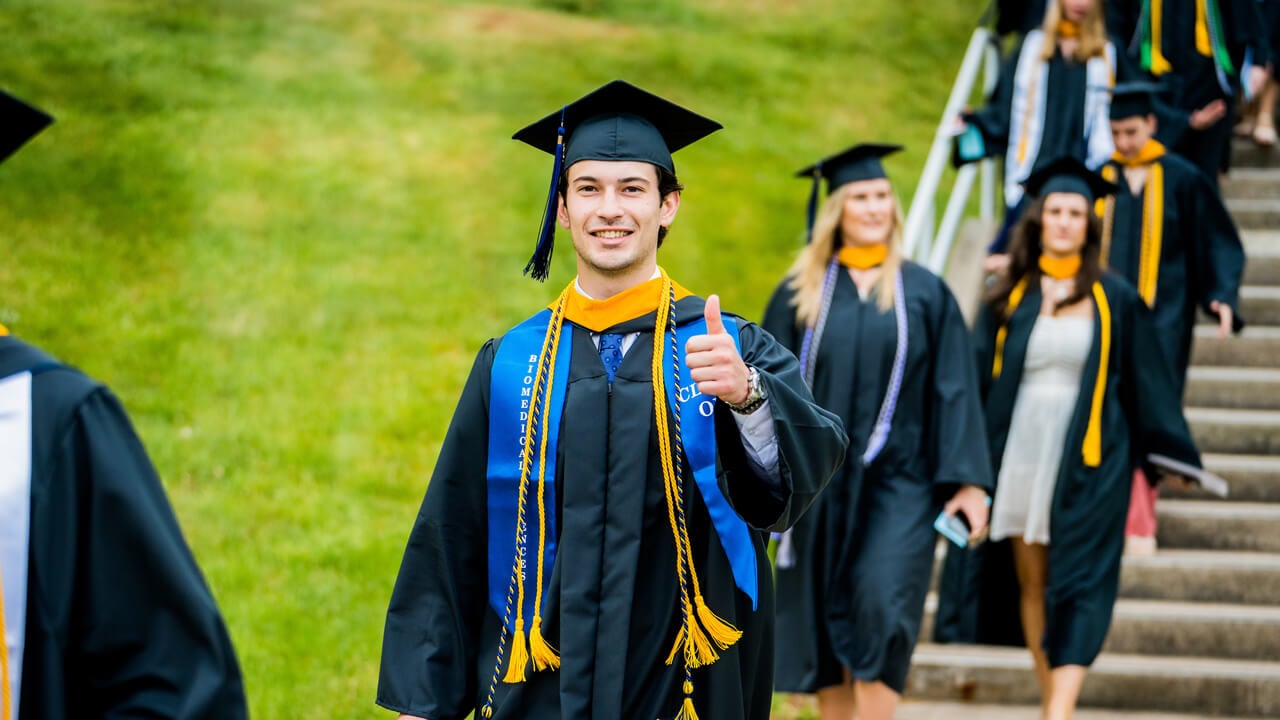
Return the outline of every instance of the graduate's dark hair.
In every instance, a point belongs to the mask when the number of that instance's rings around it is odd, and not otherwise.
[[[652,165],[657,173],[658,185],[660,196],[660,202],[673,192],[679,192],[684,190],[684,186],[680,183],[676,175],[657,165]],[[557,192],[561,199],[564,200],[567,192],[568,170],[567,167],[560,177]],[[658,248],[661,246],[668,232],[669,227],[659,227],[658,234]]]
[[[1009,301],[1010,294],[1021,278],[1026,277],[1029,286],[1038,289],[1041,277],[1039,259],[1042,252],[1042,218],[1044,199],[1039,198],[1029,205],[1013,229],[1009,252],[1010,261],[1005,272],[999,275],[985,300],[997,317],[1003,317]],[[1087,216],[1085,242],[1081,252],[1081,263],[1073,293],[1053,308],[1054,315],[1060,307],[1072,305],[1091,295],[1093,284],[1103,275],[1100,260],[1102,240],[1101,223],[1090,204]]]

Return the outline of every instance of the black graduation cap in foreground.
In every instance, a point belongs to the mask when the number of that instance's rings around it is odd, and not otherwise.
[[[1083,195],[1091,204],[1095,199],[1117,192],[1118,187],[1087,167],[1084,163],[1074,156],[1060,156],[1032,174],[1022,184],[1031,196],[1043,198],[1049,194],[1059,192]]]
[[[551,184],[537,247],[524,272],[539,280],[546,279],[553,249],[557,185],[564,169],[581,160],[640,161],[651,163],[674,174],[675,170],[671,154],[722,128],[720,124],[624,81],[614,80],[516,132],[512,137],[554,156]]]
[[[1160,84],[1149,82],[1131,82],[1115,85],[1112,89],[1112,96],[1109,113],[1112,120],[1120,120],[1136,116],[1145,116],[1155,113],[1155,96],[1163,89]]]
[[[903,149],[902,145],[876,144],[858,144],[834,155],[828,157],[797,172],[796,177],[812,178],[812,183],[807,216],[807,228],[810,242],[816,215],[821,181],[824,177],[828,183],[828,195],[850,182],[884,178],[888,177],[881,161],[882,159]]]
[[[3,91],[0,91],[0,163],[5,160],[29,140],[53,122],[53,117],[27,104]]]

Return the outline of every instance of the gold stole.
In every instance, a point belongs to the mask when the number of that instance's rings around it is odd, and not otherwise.
[[[1117,153],[1112,160],[1127,167],[1148,166],[1148,176],[1146,181],[1141,233],[1140,257],[1137,282],[1137,288],[1145,303],[1151,307],[1154,303],[1158,282],[1163,240],[1164,200],[1164,180],[1163,165],[1157,160],[1165,154],[1165,146],[1154,140],[1149,140],[1136,157],[1128,161]],[[1107,265],[1113,236],[1115,197],[1110,196],[1097,202],[1096,211],[1103,221],[1102,253],[1100,260],[1104,267]],[[1116,164],[1107,164],[1101,169],[1104,179],[1114,183],[1120,180]]]
[[[1101,421],[1102,407],[1107,383],[1111,338],[1111,315],[1108,301],[1100,281],[1095,282],[1092,289],[1099,317],[1100,353],[1096,379],[1091,402],[1091,408],[1082,449],[1082,457],[1086,467],[1098,467],[1101,462],[1101,440],[1102,436]],[[1028,282],[1025,275],[1011,291],[1001,326],[997,331],[992,369],[992,379],[998,379],[1002,373],[1004,349],[1007,336],[1008,322],[1025,296]]]
[[[1150,52],[1151,57],[1150,70],[1155,77],[1162,75],[1174,69],[1162,51],[1163,15],[1162,0],[1150,0],[1151,45]],[[1212,45],[1208,25],[1208,17],[1207,0],[1196,0],[1195,46],[1198,53],[1207,57],[1212,57]]]

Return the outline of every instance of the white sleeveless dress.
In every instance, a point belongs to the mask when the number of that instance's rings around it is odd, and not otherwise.
[[[1028,341],[1023,371],[999,474],[993,504],[990,536],[994,541],[1021,535],[1026,543],[1048,544],[1050,540],[1050,512],[1065,441],[1078,398],[1082,369],[1092,346],[1093,316],[1043,316],[1038,317]]]

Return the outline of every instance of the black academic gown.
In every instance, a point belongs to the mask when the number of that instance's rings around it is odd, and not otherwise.
[[[1182,396],[1190,357],[1197,305],[1210,314],[1210,303],[1216,301],[1229,305],[1233,311],[1235,331],[1242,329],[1244,322],[1239,313],[1239,290],[1246,257],[1236,226],[1207,179],[1196,167],[1176,154],[1167,153],[1158,160],[1164,171],[1163,236],[1153,313],[1159,349],[1171,366],[1178,398]],[[1112,161],[1120,191],[1115,194],[1111,240],[1108,262],[1110,268],[1137,286],[1140,261],[1142,228],[1148,185],[1135,195],[1124,177],[1123,168]]]
[[[1098,310],[1094,309],[1094,340],[1082,373],[1079,397],[1069,428],[1051,508],[1051,530],[1045,598],[1046,629],[1043,642],[1051,666],[1091,665],[1100,651],[1108,631],[1117,594],[1133,468],[1152,452],[1200,467],[1200,459],[1181,411],[1168,363],[1153,359],[1147,349],[1157,342],[1149,310],[1127,281],[1109,272],[1101,279],[1110,308],[1111,337],[1101,421],[1101,462],[1096,468],[1084,465],[1082,449],[1097,377],[1101,332]],[[941,584],[935,632],[936,641],[1022,645],[1018,585],[1009,541],[985,543],[969,551],[949,547]],[[991,372],[998,324],[987,306],[981,310],[974,332],[979,355],[991,460],[998,477],[1020,384],[1027,344],[1040,310],[1042,295],[1037,287],[1029,289],[1009,322],[1001,377],[992,381]]]
[[[1204,173],[1214,188],[1218,187],[1218,172],[1229,167],[1228,148],[1232,124],[1231,113],[1204,131],[1191,130],[1187,122],[1189,113],[1221,99],[1231,107],[1234,93],[1240,82],[1239,72],[1250,48],[1254,65],[1265,66],[1270,56],[1268,32],[1264,24],[1262,11],[1256,0],[1216,0],[1222,19],[1223,38],[1235,72],[1227,78],[1230,89],[1224,89],[1218,80],[1213,59],[1198,52],[1195,44],[1196,0],[1163,0],[1161,52],[1173,69],[1159,78],[1168,90],[1169,102],[1184,113],[1178,117],[1162,118],[1157,136],[1166,145],[1175,149]],[[1140,52],[1137,42],[1129,49],[1136,61]]]
[[[838,475],[792,533],[795,566],[777,569],[779,645],[775,667],[778,690],[805,693],[842,682],[844,666],[862,681],[881,681],[901,694],[919,631],[931,574],[936,536],[931,522],[962,483],[992,487],[971,345],[962,316],[950,291],[939,278],[909,261],[902,267],[909,329],[907,362],[901,392],[885,448],[868,467],[861,461],[889,382],[898,340],[894,311],[880,312],[874,293],[863,301],[847,271],[838,273],[828,321],[816,360],[813,394],[821,405],[841,416],[851,449]],[[797,353],[805,335],[789,302],[793,292],[783,282],[774,293],[765,314],[764,327]]]
[[[32,381],[32,475],[26,628],[19,719],[24,720],[78,720],[96,718],[180,718],[230,720],[248,717],[240,672],[227,631],[211,594],[183,538],[160,481],[118,400],[108,389],[11,336],[0,336],[0,377],[38,366]]]
[[[558,554],[548,584],[543,630],[563,660],[558,672],[531,672],[523,685],[499,685],[494,718],[592,718],[598,720],[675,717],[682,699],[683,667],[665,664],[680,623],[675,549],[668,523],[653,412],[651,368],[653,313],[606,331],[641,333],[623,359],[611,388],[587,330],[567,325],[565,339],[574,343],[557,456]],[[387,615],[377,703],[390,709],[435,720],[459,720],[484,704],[502,623],[488,604],[486,470],[491,367],[500,338],[482,347],[460,400],[408,543]],[[760,370],[774,422],[783,487],[773,491],[751,468],[729,409],[719,402],[716,411],[718,466],[721,488],[738,514],[751,526],[759,577],[759,606],[753,613],[750,599],[738,589],[698,493],[687,492],[689,532],[701,585],[708,606],[744,633],[713,665],[693,671],[695,708],[702,720],[766,720],[771,704],[774,609],[772,575],[765,550],[766,530],[790,527],[820,492],[842,459],[846,444],[837,419],[814,404],[793,356],[758,327],[737,318],[744,361]],[[702,316],[703,299],[688,296],[673,308],[679,323]]]

